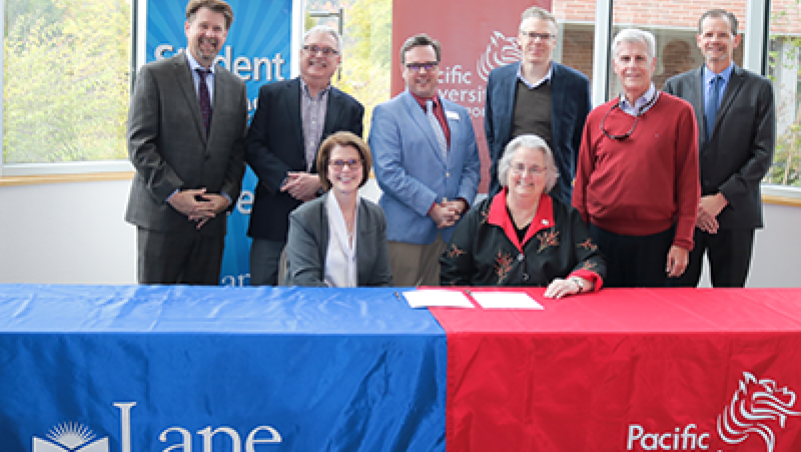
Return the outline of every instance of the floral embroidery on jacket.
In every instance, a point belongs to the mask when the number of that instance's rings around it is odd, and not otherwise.
[[[448,257],[451,258],[455,258],[463,255],[467,252],[464,250],[459,249],[455,244],[450,244],[450,246],[447,252]]]
[[[598,266],[596,262],[592,261],[584,261],[579,265],[577,269],[580,270],[587,270],[597,274],[597,268]]]
[[[592,241],[592,239],[588,237],[585,241],[577,244],[578,249],[579,248],[583,248],[585,250],[592,251],[592,252],[596,251],[597,247]]]
[[[559,246],[559,232],[554,229],[550,229],[543,231],[539,232],[536,237],[540,240],[540,245],[537,251],[538,254],[549,247]]]
[[[502,284],[507,277],[512,267],[513,257],[508,253],[504,253],[499,251],[496,258],[496,262],[495,269],[498,276],[498,285]]]

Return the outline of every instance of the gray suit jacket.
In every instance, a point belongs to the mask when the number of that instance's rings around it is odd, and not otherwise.
[[[717,217],[721,229],[747,228],[751,229],[763,227],[760,182],[771,166],[774,150],[776,130],[773,88],[769,80],[759,75],[735,66],[723,97],[709,141],[706,141],[704,101],[703,67],[670,78],[665,84],[664,91],[687,100],[694,108],[699,131],[699,160],[702,197],[720,192],[725,196],[729,203]]]
[[[244,171],[244,141],[247,125],[247,103],[244,82],[221,66],[216,66],[212,106],[213,110],[210,130],[207,138],[190,68],[186,56],[182,53],[173,57],[147,64],[139,71],[131,98],[128,125],[128,145],[129,157],[136,171],[131,190],[126,215],[127,221],[141,228],[166,232],[192,231],[196,225],[165,202],[176,190],[206,188],[208,193],[226,193],[235,205],[239,195]],[[219,215],[202,227],[201,232],[207,235],[221,235],[225,233],[226,215]]]
[[[325,286],[324,280],[326,255],[330,237],[326,206],[327,193],[321,197],[303,204],[290,214],[290,224],[286,252],[288,269],[283,285],[314,286]],[[362,198],[359,204],[357,219],[357,263],[358,267],[357,282],[358,286],[390,286],[392,279],[388,256],[386,234],[386,221],[383,210],[376,204]]]

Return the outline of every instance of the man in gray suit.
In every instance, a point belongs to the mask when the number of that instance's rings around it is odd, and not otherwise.
[[[763,227],[760,182],[770,168],[774,151],[776,126],[773,87],[768,79],[739,67],[733,62],[733,54],[741,39],[737,32],[737,19],[733,14],[721,9],[713,9],[703,14],[699,21],[697,43],[705,58],[705,66],[670,78],[666,83],[664,90],[690,102],[694,108],[699,130],[699,156],[702,196],[700,200],[694,238],[695,246],[690,255],[688,269],[675,285],[696,287],[702,270],[704,253],[708,253],[712,284],[716,287],[744,287],[750,264],[755,229]]]
[[[247,103],[244,82],[223,68],[213,64],[226,39],[233,17],[231,6],[221,0],[192,0],[187,4],[185,30],[187,38],[187,51],[170,58],[144,65],[139,72],[131,98],[128,126],[128,144],[129,156],[135,171],[125,220],[137,226],[138,278],[140,284],[218,284],[223,252],[227,211],[238,198],[244,169],[244,140],[247,124]]]

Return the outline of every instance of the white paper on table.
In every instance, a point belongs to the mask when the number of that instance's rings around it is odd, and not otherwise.
[[[527,309],[544,310],[543,306],[527,294],[522,292],[471,292],[472,297],[485,309]]]
[[[469,308],[474,308],[474,306],[466,295],[462,291],[450,290],[416,290],[403,292],[403,295],[412,308],[431,307],[446,307]]]

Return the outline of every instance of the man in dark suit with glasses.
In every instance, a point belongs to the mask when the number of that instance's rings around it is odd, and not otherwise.
[[[583,127],[591,106],[589,82],[585,75],[571,68],[552,61],[552,52],[556,49],[558,40],[558,26],[555,17],[547,10],[533,6],[522,13],[518,39],[521,49],[522,61],[494,69],[489,76],[485,109],[485,131],[491,161],[489,194],[499,191],[497,165],[507,144],[515,137],[526,134],[534,134],[543,138],[552,150],[559,174],[556,185],[549,194],[567,204],[571,202],[572,186]]]
[[[625,29],[617,34],[612,44],[613,66],[622,86],[621,96],[594,109],[587,118],[580,151],[576,181],[573,193],[573,203],[589,226],[591,235],[607,258],[607,277],[604,282],[607,287],[665,287],[670,278],[677,278],[685,271],[692,244],[699,197],[697,128],[692,107],[682,99],[657,91],[652,81],[656,66],[655,39],[651,33],[636,29]]]
[[[260,88],[257,107],[246,141],[246,160],[259,179],[249,225],[248,235],[253,238],[250,257],[251,271],[251,285],[277,285],[279,281],[279,261],[287,239],[290,212],[303,203],[317,197],[322,186],[316,171],[316,156],[320,143],[332,133],[346,131],[362,136],[364,107],[351,96],[332,86],[330,82],[341,61],[341,38],[338,32],[330,27],[318,26],[306,32],[300,54],[300,76],[294,79],[266,84]]]

